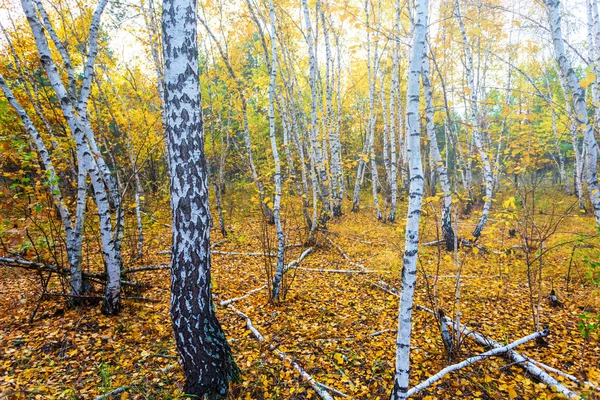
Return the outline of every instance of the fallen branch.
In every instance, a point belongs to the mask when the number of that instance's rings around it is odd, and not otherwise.
[[[486,358],[508,352],[520,345],[532,340],[547,336],[549,334],[549,330],[547,328],[542,331],[534,333],[513,342],[505,346],[497,347],[478,355],[469,358],[459,363],[448,366],[411,389],[407,393],[407,397],[412,396],[440,380],[449,373],[466,367]]]
[[[324,269],[313,269],[297,267],[296,269],[299,270],[307,271],[311,272],[328,273],[339,273],[358,274],[377,273],[383,271],[364,270],[346,270]]]
[[[242,296],[235,298],[233,298],[228,300],[224,300],[219,303],[220,306],[227,306],[230,304],[244,299],[255,293],[267,288],[266,284],[258,288],[254,289],[250,291],[246,294]]]
[[[165,269],[169,269],[172,267],[169,265],[164,264],[166,265],[162,265],[144,266],[142,267],[123,270],[121,273],[122,275],[135,273],[145,271],[160,270]]]
[[[100,396],[97,397],[93,400],[102,400],[107,399],[111,397],[126,391],[126,390],[131,389],[131,386],[127,385],[126,386],[122,386],[117,388],[112,391]]]
[[[422,243],[421,246],[433,246],[445,243],[445,239],[439,239],[441,240],[437,240],[430,242]]]
[[[530,362],[522,355],[512,350],[507,353],[510,360],[518,364],[535,378],[552,388],[557,392],[562,394],[568,398],[579,399],[581,396],[571,390],[563,385],[554,378],[546,373],[532,362]],[[465,335],[471,337],[478,343],[483,346],[497,348],[503,347],[501,344],[477,332],[470,329],[463,325],[456,326],[455,321],[447,317],[444,317],[447,322],[457,331],[461,331],[461,335]],[[429,313],[434,314],[432,310],[422,306],[416,306],[420,309]]]
[[[300,255],[300,257],[299,258],[291,262],[284,268],[284,272],[292,268],[297,268],[297,267],[304,259],[307,255],[311,253],[314,249],[315,248],[311,247],[307,249]]]
[[[273,352],[283,360],[288,362],[299,372],[301,376],[317,393],[323,400],[333,400],[333,397],[328,392],[325,386],[316,381],[313,377],[304,370],[298,363],[285,353],[274,346],[270,346],[269,350]],[[263,335],[253,326],[250,318],[242,312],[236,309],[233,305],[230,304],[227,306],[246,322],[246,327],[250,330],[257,340],[263,343],[267,343],[267,342]],[[339,396],[347,397],[347,396],[337,390],[335,391]]]
[[[533,362],[529,362],[525,357],[512,350],[506,354],[512,361],[518,364],[534,377],[548,386],[553,387],[555,391],[562,394],[568,398],[579,399],[580,396],[563,385],[534,364]],[[487,347],[500,348],[504,346],[483,335],[475,331],[469,329],[463,325],[456,326],[454,321],[448,317],[444,317],[445,321],[453,327],[456,331],[460,331],[461,335],[465,335],[473,338],[478,343],[483,346]],[[372,285],[392,295],[399,297],[399,292],[385,283],[385,282],[381,281],[377,283],[371,282]],[[418,305],[416,307],[433,315],[435,315],[434,311],[422,306]]]
[[[50,272],[54,272],[61,275],[66,276],[70,275],[71,273],[70,269],[41,263],[33,262],[25,260],[0,257],[0,264],[10,267],[32,270]],[[121,285],[141,289],[145,289],[151,287],[148,285],[124,280],[120,280]],[[83,278],[89,278],[102,280],[106,280],[106,274],[102,273],[98,274],[83,272],[82,273]]]
[[[212,244],[210,247],[210,249],[212,249],[228,241],[228,239],[225,239],[221,240]]]
[[[60,297],[64,297],[82,299],[87,299],[91,300],[93,299],[100,300],[104,300],[106,296],[84,295],[75,295],[64,293],[50,293],[46,292],[43,296]],[[158,303],[161,301],[157,300],[143,297],[129,296],[121,296],[120,299],[153,303]]]
[[[342,256],[349,264],[353,265],[362,269],[366,269],[367,268],[363,265],[352,261],[342,248],[334,242],[328,237],[324,236],[328,242],[332,245],[339,251]]]
[[[211,251],[211,254],[230,255],[239,255],[252,256],[263,257],[261,256],[275,257],[278,255],[276,254],[270,253],[250,252],[235,252],[215,251]]]
[[[393,329],[386,329],[384,330],[375,332],[371,334],[370,333],[370,337],[373,337],[381,335],[387,333],[397,333],[397,330]]]

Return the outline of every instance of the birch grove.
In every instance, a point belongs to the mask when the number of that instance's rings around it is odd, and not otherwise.
[[[0,363],[3,396],[129,397],[266,398],[490,398],[593,397],[600,389],[596,345],[600,318],[594,294],[599,286],[600,206],[597,135],[600,128],[600,0],[562,1],[371,0],[294,2],[246,0],[140,0],[130,3],[101,0],[21,0],[0,5],[0,303],[0,335],[7,361]]]

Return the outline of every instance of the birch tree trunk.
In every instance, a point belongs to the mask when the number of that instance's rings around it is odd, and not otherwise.
[[[323,155],[322,141],[319,140],[318,104],[317,91],[318,79],[317,81],[318,67],[316,57],[315,40],[313,29],[308,7],[307,0],[302,0],[303,13],[307,32],[306,36],[307,40],[309,56],[310,75],[309,79],[311,94],[311,119],[309,132],[310,136],[310,151],[314,159],[316,168],[319,188],[319,193],[321,200],[321,213],[320,220],[322,224],[330,218],[330,198],[328,178]]]
[[[487,221],[492,202],[493,180],[491,166],[486,152],[484,146],[479,117],[478,106],[478,98],[473,76],[473,58],[466,34],[459,5],[459,1],[455,0],[455,11],[462,37],[466,59],[465,68],[467,79],[467,87],[470,92],[469,99],[470,105],[469,109],[470,113],[471,121],[473,125],[472,132],[473,141],[479,153],[480,160],[482,165],[482,173],[485,186],[485,191],[484,206],[482,212],[481,218],[472,234],[476,239],[480,236],[483,229]]]
[[[272,296],[273,300],[279,300],[280,294],[280,288],[284,270],[284,253],[285,239],[280,216],[281,190],[281,167],[278,152],[275,134],[275,108],[274,108],[276,89],[277,63],[277,52],[275,28],[275,12],[273,0],[270,0],[270,33],[272,52],[270,74],[269,97],[269,127],[271,147],[275,166],[274,182],[275,184],[274,205],[273,210],[275,222],[278,245],[276,272],[273,281],[273,287]]]
[[[165,97],[166,123],[170,161],[172,224],[173,233],[171,279],[171,317],[177,346],[186,381],[184,388],[185,393],[203,398],[222,398],[227,395],[229,382],[238,378],[239,372],[224,334],[214,312],[212,300],[210,266],[210,219],[209,196],[204,148],[204,138],[198,69],[197,24],[197,4],[195,0],[164,0],[162,14]]]
[[[78,186],[83,188],[83,200],[77,202],[76,219],[75,228],[73,227],[71,215],[64,201],[61,189],[58,183],[59,179],[49,152],[40,134],[27,113],[14,96],[1,74],[0,75],[0,88],[4,94],[9,103],[15,110],[21,119],[32,141],[43,164],[49,190],[53,200],[54,205],[58,210],[65,233],[67,245],[67,255],[70,266],[70,292],[72,296],[79,296],[83,294],[83,283],[81,267],[82,257],[82,253],[81,238],[85,206],[85,180],[86,176],[84,167],[79,171],[83,176],[83,185]]]
[[[426,119],[426,129],[429,141],[430,149],[430,157],[439,178],[443,194],[442,213],[442,231],[446,246],[447,251],[454,251],[454,231],[452,227],[451,211],[452,201],[452,192],[447,170],[446,166],[442,159],[437,141],[437,137],[434,128],[434,118],[432,89],[430,78],[430,70],[429,59],[424,51],[422,63],[422,78],[425,101]]]
[[[331,178],[332,210],[333,217],[341,216],[342,198],[341,165],[341,149],[339,135],[339,126],[334,128],[332,125],[336,122],[334,118],[333,103],[334,71],[333,72],[334,58],[332,54],[329,36],[329,31],[325,13],[321,11],[323,30],[326,52],[326,106],[327,118],[326,125],[328,130],[331,164],[330,168]],[[341,123],[338,119],[337,124]]]
[[[419,117],[420,90],[419,79],[422,69],[422,63],[426,46],[425,41],[428,22],[428,0],[417,0],[416,5],[416,17],[412,37],[412,46],[409,64],[407,87],[406,121],[407,121],[410,180],[409,191],[409,200],[406,225],[406,234],[402,273],[402,289],[399,307],[398,324],[398,332],[396,342],[396,361],[394,385],[391,397],[392,400],[406,399],[409,385],[411,325],[414,293],[416,282],[419,235],[419,225],[421,213],[424,181],[421,157]]]
[[[548,17],[556,59],[560,69],[562,78],[570,90],[572,97],[574,113],[574,119],[583,131],[585,160],[584,166],[589,197],[592,205],[596,223],[600,224],[600,197],[597,170],[597,157],[598,147],[587,112],[587,106],[584,92],[565,52],[561,26],[561,19],[559,11],[559,0],[544,0],[548,13]]]
[[[389,121],[390,163],[390,210],[387,218],[389,222],[394,222],[396,217],[397,203],[397,157],[396,128],[399,136],[401,135],[400,126],[396,122],[396,100],[400,104],[399,89],[399,80],[398,76],[399,62],[399,44],[398,40],[394,40],[393,46],[392,63],[392,80],[390,89],[389,112]],[[396,0],[395,5],[394,30],[400,33],[400,15],[401,11],[400,0]]]
[[[96,7],[90,28],[88,55],[84,71],[83,81],[77,102],[73,104],[73,97],[65,87],[52,57],[42,24],[38,16],[32,0],[22,0],[21,3],[34,37],[41,61],[51,84],[59,100],[64,117],[75,140],[78,160],[86,169],[91,179],[95,199],[100,220],[100,230],[103,256],[106,265],[107,279],[103,312],[109,315],[119,314],[120,308],[120,274],[122,263],[120,252],[120,238],[117,220],[115,232],[111,219],[111,196],[115,202],[116,186],[106,186],[113,183],[106,170],[101,171],[99,165],[106,166],[100,153],[90,149],[95,143],[93,139],[87,118],[87,104],[90,92],[90,86],[93,73],[93,67],[97,49],[98,29],[102,12],[108,0],[101,0]]]

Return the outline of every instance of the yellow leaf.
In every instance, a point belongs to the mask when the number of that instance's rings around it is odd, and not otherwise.
[[[596,76],[594,73],[590,72],[588,72],[586,76],[586,77],[579,81],[580,84],[582,88],[586,88],[596,80]]]
[[[517,394],[515,390],[513,389],[515,388],[510,388],[508,392],[509,398],[512,399],[516,398],[517,396]]]
[[[479,248],[475,247],[474,246],[472,250],[475,255],[476,255],[480,252]]]

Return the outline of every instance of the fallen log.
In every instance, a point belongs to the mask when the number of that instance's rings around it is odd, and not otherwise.
[[[594,384],[588,381],[582,381],[573,375],[569,374],[545,364],[531,358],[527,356],[523,355],[523,356],[528,362],[533,363],[546,370],[554,373],[558,375],[566,378],[581,386],[586,385],[596,391],[600,392],[600,388]]]
[[[15,259],[0,257],[0,264],[10,267],[39,271],[52,272],[65,276],[71,275],[70,269],[41,263],[33,262],[26,260]],[[151,287],[146,284],[142,284],[125,280],[120,280],[121,285],[127,286],[140,289],[146,289]],[[85,278],[89,278],[103,280],[107,278],[105,273],[96,274],[94,273],[82,272],[82,276]]]
[[[567,388],[532,362],[530,362],[522,355],[513,350],[511,350],[506,354],[509,359],[517,364],[518,364],[536,379],[552,388],[557,392],[562,394],[568,398],[579,399],[581,396]],[[470,337],[479,344],[486,347],[499,348],[503,347],[501,344],[477,332],[472,330],[461,324],[456,326],[455,321],[447,317],[444,317],[447,323],[455,330],[461,332],[461,334]],[[417,306],[417,308],[432,314],[435,313],[431,310],[422,306]]]
[[[567,388],[551,376],[538,367],[532,362],[530,362],[522,355],[512,350],[506,354],[514,363],[519,365],[535,378],[552,388],[557,392],[562,394],[568,398],[579,399],[581,396]],[[454,330],[459,331],[464,335],[471,337],[478,343],[483,346],[497,348],[503,347],[502,345],[485,336],[462,325],[456,326],[455,321],[446,316],[443,318]],[[401,294],[396,290],[385,283],[380,281],[379,283],[369,282],[374,286],[384,291],[397,297]],[[416,308],[429,313],[435,315],[434,311],[416,304]]]
[[[549,334],[549,330],[547,328],[542,331],[534,333],[513,342],[505,346],[495,347],[492,349],[481,354],[466,359],[459,363],[448,366],[419,384],[408,390],[407,397],[413,396],[414,395],[436,382],[440,380],[449,373],[463,368],[489,357],[509,352],[516,347],[532,340],[547,336]]]

